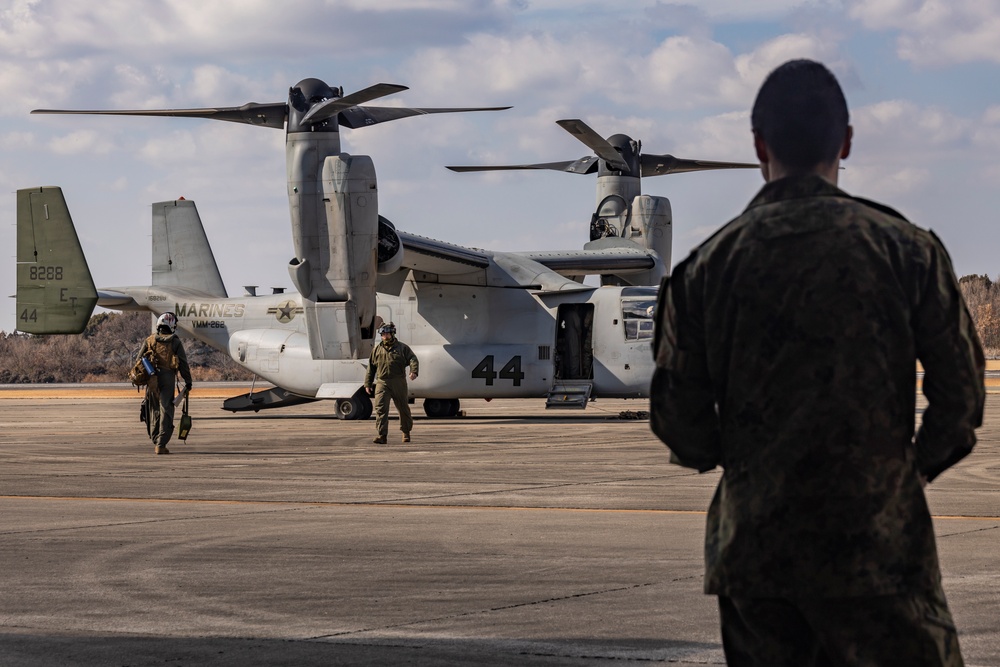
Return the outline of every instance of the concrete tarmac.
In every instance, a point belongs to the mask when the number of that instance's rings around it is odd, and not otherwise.
[[[251,414],[223,413],[220,399],[239,390],[197,387],[192,401],[193,429],[187,442],[171,442],[171,456],[155,456],[139,420],[139,398],[124,388],[93,398],[85,388],[30,392],[0,387],[0,665],[279,665],[336,664],[487,665],[724,664],[715,599],[702,594],[704,516],[719,473],[699,474],[668,464],[666,451],[650,432],[648,423],[620,413],[648,409],[645,401],[597,401],[584,412],[545,412],[542,401],[462,401],[467,417],[428,421],[416,404],[413,442],[403,446],[393,420],[388,445],[373,445],[374,422],[339,422],[329,402]],[[947,592],[968,666],[1000,665],[1000,395],[990,394],[978,449],[928,488]]]

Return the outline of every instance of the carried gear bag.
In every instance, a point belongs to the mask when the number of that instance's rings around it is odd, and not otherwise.
[[[185,442],[192,427],[192,421],[190,416],[188,413],[188,396],[185,392],[184,398],[182,412],[177,434],[178,439]]]

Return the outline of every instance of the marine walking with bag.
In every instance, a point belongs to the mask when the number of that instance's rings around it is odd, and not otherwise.
[[[156,455],[170,454],[167,445],[174,431],[176,376],[178,372],[185,383],[183,394],[186,414],[187,397],[192,387],[192,377],[183,344],[176,335],[177,318],[172,312],[165,312],[157,319],[156,332],[145,340],[139,352],[136,364],[129,376],[134,384],[145,386],[144,415],[148,434],[154,446]]]

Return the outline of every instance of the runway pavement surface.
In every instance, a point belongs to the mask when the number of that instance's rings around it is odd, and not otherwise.
[[[318,403],[256,414],[231,414],[220,410],[220,397],[239,393],[231,387],[197,387],[192,401],[193,429],[187,443],[171,442],[171,456],[155,456],[139,420],[138,397],[121,387],[94,398],[85,387],[34,392],[1,387],[0,409],[0,665],[279,665],[334,664],[487,665],[724,664],[715,600],[702,594],[704,515],[719,473],[699,474],[668,464],[666,451],[650,433],[647,421],[619,416],[648,408],[644,401],[597,401],[584,412],[545,412],[542,401],[465,401],[466,418],[427,421],[417,404],[413,442],[403,446],[394,420],[388,445],[373,445],[374,422],[343,422],[332,417],[332,403]],[[967,665],[1000,665],[1000,395],[991,393],[977,451],[929,487],[948,599],[959,627]]]

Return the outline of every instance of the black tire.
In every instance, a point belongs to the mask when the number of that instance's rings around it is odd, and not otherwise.
[[[336,401],[336,414],[339,419],[348,420],[364,420],[370,418],[373,411],[373,405],[371,400],[363,388],[362,388],[349,399],[340,399]]]
[[[460,403],[459,399],[445,399],[429,398],[424,400],[423,407],[428,418],[436,419],[456,417],[460,409]]]
[[[423,404],[424,411],[427,417],[432,419],[436,419],[448,417],[451,405],[451,399],[426,398]]]

